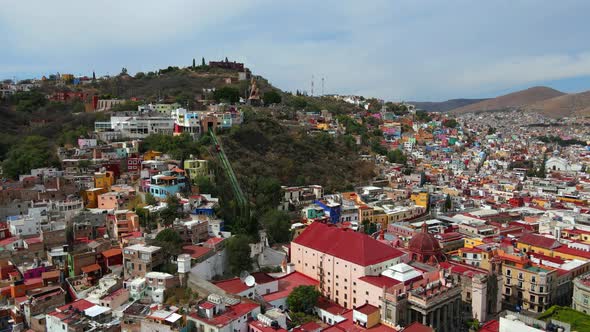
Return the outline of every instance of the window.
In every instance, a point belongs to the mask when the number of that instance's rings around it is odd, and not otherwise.
[[[506,275],[510,276],[511,274],[511,270],[507,269],[506,271]]]
[[[530,300],[531,302],[535,302],[536,299],[534,295],[530,295]]]
[[[369,294],[369,292],[367,290],[366,293],[367,297]]]
[[[536,283],[536,276],[532,276],[531,278],[531,282],[534,283]]]
[[[511,291],[511,288],[506,287],[505,289],[505,293],[508,295],[510,295]]]

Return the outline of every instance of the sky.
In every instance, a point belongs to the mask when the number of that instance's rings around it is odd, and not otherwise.
[[[484,1],[462,0],[369,0],[363,1],[333,0],[241,0],[169,0],[165,1],[135,0],[68,1],[64,0],[23,0],[14,2],[0,10],[0,78],[31,78],[57,72],[91,76],[93,69],[98,75],[118,74],[123,66],[131,73],[154,70],[170,66],[189,66],[193,59],[220,60],[226,58],[244,63],[256,74],[264,76],[274,85],[286,91],[305,90],[309,92],[313,75],[315,79],[315,94],[321,93],[321,78],[324,77],[324,93],[351,94],[377,97],[394,101],[440,101],[453,98],[474,98],[489,97],[537,85],[545,85],[567,92],[590,91],[590,21],[586,18],[590,10],[590,0],[504,0]]]

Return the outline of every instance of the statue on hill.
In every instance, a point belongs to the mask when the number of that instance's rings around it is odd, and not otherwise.
[[[249,104],[253,105],[257,105],[260,104],[260,91],[256,83],[256,81],[253,76],[251,80],[250,91],[250,95],[248,99]]]

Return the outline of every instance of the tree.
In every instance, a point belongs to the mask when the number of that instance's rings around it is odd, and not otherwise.
[[[221,87],[223,88],[216,89],[213,93],[213,98],[218,102],[224,101],[227,102],[232,103],[236,103],[239,101],[240,97],[240,93],[238,89],[237,88],[229,87]]]
[[[250,242],[248,236],[244,235],[238,234],[227,240],[226,249],[227,249],[229,265],[231,272],[235,275],[239,275],[241,271],[250,271],[252,267],[251,249],[249,243]]]
[[[444,127],[451,128],[455,128],[459,125],[457,121],[454,119],[446,119],[448,120],[444,120],[442,124]]]
[[[320,293],[315,286],[296,286],[293,290],[289,295],[287,299],[287,303],[289,307],[292,312],[298,312],[310,314],[312,313],[320,297]]]
[[[166,228],[158,233],[155,238],[153,243],[157,246],[161,247],[166,256],[175,256],[179,255],[182,251],[182,245],[184,242],[181,236],[174,229],[170,228]]]
[[[92,81],[96,81],[96,75],[94,71],[93,70],[92,77]]]
[[[272,209],[264,213],[261,218],[261,222],[265,229],[268,237],[271,243],[287,243],[290,239],[291,224],[289,215],[282,211],[276,209]]]
[[[398,149],[394,149],[387,152],[387,157],[389,162],[394,163],[405,165],[407,161],[407,157],[405,155],[402,151]]]
[[[192,69],[195,70],[196,66],[196,61],[194,57],[192,60]]]
[[[158,203],[156,199],[152,194],[148,192],[144,196],[144,202],[145,204],[153,206],[158,204],[156,203]]]
[[[54,153],[54,149],[46,138],[38,136],[27,136],[24,140],[13,146],[7,154],[6,158],[3,163],[3,170],[5,175],[12,178],[16,178],[21,174],[25,174],[29,173],[31,169],[49,166],[57,162]]]
[[[9,98],[11,102],[16,105],[16,111],[21,112],[28,112],[30,113],[37,110],[46,105],[47,105],[48,101],[44,94],[40,92],[36,91],[28,91],[24,92],[18,92]]]
[[[167,205],[160,213],[160,218],[161,222],[164,226],[168,226],[172,225],[174,221],[178,218],[184,217],[183,209],[179,199],[173,195],[169,195],[166,200]]]
[[[445,200],[444,207],[444,211],[450,211],[452,208],[452,201],[450,195],[447,194]]]
[[[282,100],[282,98],[280,94],[278,92],[274,91],[271,91],[264,93],[263,98],[264,103],[266,106],[274,104],[280,104]]]
[[[206,66],[205,60],[203,56],[202,59],[202,61],[201,66],[204,67]]]
[[[127,72],[127,68],[123,67],[121,70],[120,76],[121,75],[127,75],[128,71]]]
[[[415,120],[421,122],[430,122],[432,119],[428,113],[429,112],[423,111],[416,111],[415,116]]]
[[[134,79],[142,79],[146,77],[146,74],[145,73],[140,71],[141,72],[137,72],[134,77],[136,78]]]
[[[203,176],[198,176],[194,181],[195,185],[199,188],[199,193],[204,194],[202,193],[211,194],[212,196],[216,196],[218,195],[216,186],[214,185],[209,177]]]

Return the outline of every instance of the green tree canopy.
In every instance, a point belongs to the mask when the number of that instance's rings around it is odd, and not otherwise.
[[[211,194],[212,196],[216,196],[218,195],[217,188],[213,183],[209,177],[204,176],[200,176],[195,179],[195,184],[198,188],[199,189],[199,193],[204,194]]]
[[[222,102],[236,103],[239,101],[240,97],[240,93],[238,89],[237,88],[229,87],[221,87],[223,88],[216,89],[213,93],[213,98],[218,102]]]
[[[282,211],[276,209],[272,209],[264,213],[261,218],[261,222],[265,229],[270,242],[273,243],[287,243],[290,239],[291,225],[290,218],[288,214]]]
[[[251,251],[249,243],[250,242],[248,236],[244,235],[238,234],[227,240],[226,248],[228,252],[229,265],[231,272],[235,275],[239,275],[241,271],[250,271],[252,267]]]
[[[144,203],[148,205],[152,205],[153,206],[158,204],[156,203],[158,203],[156,199],[152,194],[148,192],[144,196]]]
[[[49,166],[58,162],[54,153],[54,149],[50,143],[46,138],[38,136],[29,136],[20,142],[9,151],[2,165],[4,173],[9,177],[16,178],[20,175],[29,173],[31,169]]]
[[[160,211],[160,220],[163,225],[166,226],[172,225],[176,218],[184,218],[183,208],[180,202],[179,198],[173,195],[169,195],[166,200],[167,205],[164,209]]]
[[[405,165],[407,161],[407,158],[403,152],[399,149],[395,149],[387,152],[387,157],[389,162],[394,163]]]
[[[292,312],[299,312],[308,314],[312,313],[318,301],[320,296],[320,292],[313,286],[296,286],[293,290],[289,295],[287,299],[287,303],[289,308]]]
[[[271,91],[264,93],[263,98],[264,104],[267,106],[273,104],[280,104],[282,100],[282,98],[280,94],[278,92],[274,91]]]
[[[158,233],[155,238],[153,244],[162,248],[163,252],[168,256],[175,256],[179,255],[182,251],[182,245],[184,242],[181,236],[174,229],[170,228],[166,228]]]
[[[16,110],[20,112],[32,112],[37,110],[48,103],[47,99],[43,93],[36,91],[29,91],[25,92],[18,92],[11,96],[10,99],[11,102],[16,105]]]

